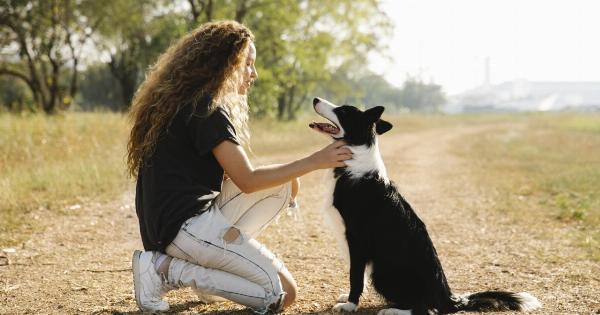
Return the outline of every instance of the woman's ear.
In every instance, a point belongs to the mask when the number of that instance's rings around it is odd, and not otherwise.
[[[375,127],[376,133],[380,135],[392,129],[393,125],[385,120],[380,119],[375,123]]]

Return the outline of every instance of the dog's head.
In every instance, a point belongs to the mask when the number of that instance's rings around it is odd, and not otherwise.
[[[392,123],[380,119],[385,107],[378,106],[362,111],[354,106],[346,105],[338,106],[319,98],[315,98],[313,101],[314,108],[317,113],[328,120],[332,123],[316,123],[314,122],[309,125],[312,129],[326,134],[335,139],[343,139],[350,145],[372,145],[375,141],[376,135],[380,135],[388,131],[392,128]]]

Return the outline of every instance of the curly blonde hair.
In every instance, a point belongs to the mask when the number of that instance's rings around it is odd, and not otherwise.
[[[254,41],[254,36],[250,30],[240,23],[233,21],[220,21],[203,24],[184,36],[168,48],[148,70],[145,81],[141,84],[133,99],[129,117],[133,123],[127,147],[127,161],[129,174],[133,177],[137,176],[138,171],[144,160],[154,152],[159,136],[167,129],[173,118],[184,104],[192,104],[194,113],[205,97],[210,97],[211,103],[200,111],[208,115],[219,107],[223,108],[229,115],[241,140],[246,143],[249,138],[247,123],[248,117],[248,108],[246,96],[238,94],[238,89],[243,81],[242,71],[250,43]]]

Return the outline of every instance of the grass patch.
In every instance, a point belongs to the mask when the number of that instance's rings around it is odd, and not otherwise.
[[[62,213],[68,205],[94,200],[107,200],[121,194],[127,187],[130,182],[125,173],[124,160],[127,123],[123,115],[111,113],[69,113],[59,116],[27,115],[23,116],[7,115],[0,115],[0,174],[0,245],[15,245],[28,235],[27,231],[39,230],[42,221],[39,216],[51,216]]]
[[[416,114],[384,115],[394,126],[390,133],[404,133],[465,124],[498,125],[495,130],[473,136],[454,146],[460,155],[468,159],[481,185],[499,191],[497,210],[518,213],[534,211],[578,227],[581,241],[596,258],[600,260],[600,197],[597,190],[600,185],[600,115],[562,113],[558,114],[483,115],[479,114],[459,115],[420,115]],[[27,115],[23,116],[0,115],[0,242],[1,246],[12,246],[21,242],[32,232],[43,228],[40,217],[71,213],[68,206],[91,201],[109,201],[117,197],[130,187],[132,181],[126,175],[124,159],[129,126],[123,114],[107,113],[68,113],[60,116]],[[329,139],[309,129],[308,123],[323,120],[315,114],[307,113],[292,123],[266,119],[251,121],[251,147],[255,158],[294,154],[299,158],[309,154],[329,143]]]
[[[314,113],[302,113],[296,121],[280,121],[273,119],[267,119],[251,120],[250,124],[251,134],[251,149],[255,156],[260,157],[266,155],[277,155],[283,153],[311,153],[330,142],[327,137],[312,130],[307,126],[312,122],[323,122],[327,120]],[[465,123],[488,123],[499,118],[491,116],[465,115],[452,115],[434,114],[428,115],[411,113],[388,115],[384,113],[383,118],[394,124],[389,134],[419,131]]]
[[[105,112],[89,113],[75,113],[69,112],[62,115],[50,116],[30,114],[24,115],[0,114],[0,232],[0,246],[11,246],[21,243],[31,232],[43,230],[44,216],[53,216],[73,212],[69,206],[94,200],[100,202],[112,200],[127,190],[131,182],[125,171],[125,152],[129,126],[123,114]],[[330,142],[327,138],[309,129],[309,122],[320,119],[317,115],[305,114],[295,121],[287,122],[265,119],[251,121],[251,146],[254,156],[259,158],[284,154],[297,153],[299,158],[315,151]],[[432,128],[455,122],[442,115],[426,116],[408,114],[387,117],[395,126],[391,132],[402,132]]]
[[[524,219],[544,215],[577,227],[577,238],[581,245],[585,246],[594,259],[600,260],[600,131],[600,115],[568,114],[545,114],[527,115],[526,119],[515,125],[505,125],[494,130],[477,135],[469,140],[469,144],[461,146],[459,154],[470,160],[473,170],[481,185],[498,190],[497,206],[498,210],[514,214]]]

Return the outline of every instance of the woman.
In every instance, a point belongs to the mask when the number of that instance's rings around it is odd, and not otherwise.
[[[253,238],[263,229],[296,197],[298,177],[317,169],[345,166],[344,160],[351,158],[351,153],[340,140],[304,158],[284,164],[252,167],[241,144],[248,140],[247,124],[248,110],[246,95],[253,81],[258,77],[254,64],[256,57],[253,34],[244,26],[231,20],[204,24],[183,37],[169,48],[151,69],[134,97],[131,113],[133,124],[128,145],[128,167],[132,176],[137,177],[136,208],[145,252],[135,251],[132,261],[136,302],[142,311],[165,311],[170,306],[160,297],[169,290],[180,286],[191,287],[202,295],[216,295],[250,307],[256,313],[277,312],[293,303],[297,288],[293,278],[282,262]],[[223,181],[225,172],[229,178]]]

